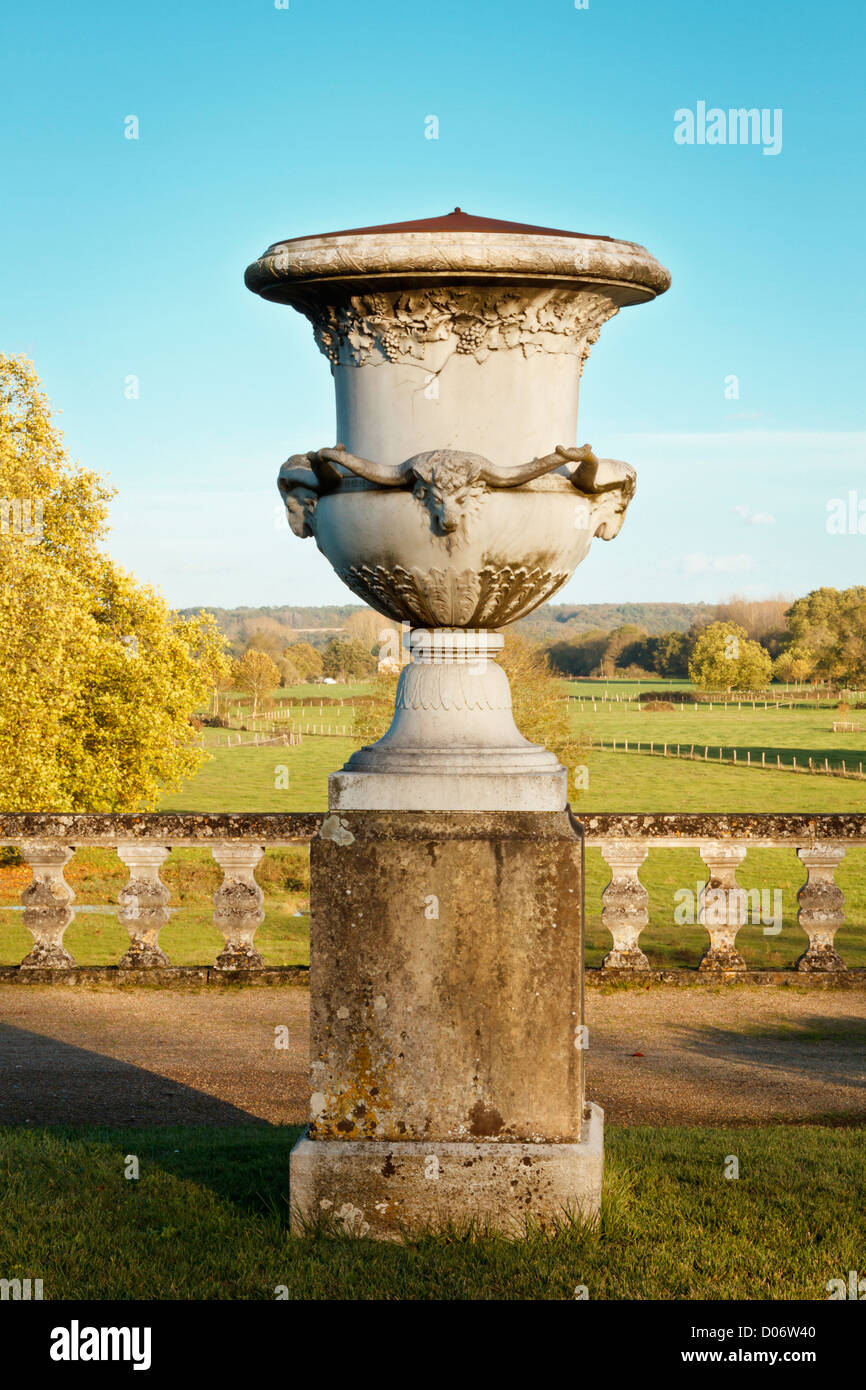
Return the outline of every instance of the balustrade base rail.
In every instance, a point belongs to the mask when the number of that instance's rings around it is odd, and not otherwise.
[[[204,815],[176,813],[114,815],[26,813],[0,816],[0,845],[17,845],[33,876],[22,894],[23,918],[34,942],[13,978],[96,978],[137,979],[154,983],[187,978],[183,968],[172,967],[157,938],[169,919],[169,892],[159,872],[174,847],[207,847],[222,870],[223,880],[215,895],[213,920],[225,944],[206,978],[282,980],[284,974],[268,969],[255,944],[255,933],[264,919],[264,895],[254,872],[266,848],[307,843],[326,825],[339,827],[340,817],[313,813]],[[760,910],[760,890],[742,890],[735,877],[750,847],[795,849],[807,876],[798,893],[798,923],[807,938],[795,971],[802,976],[862,978],[859,971],[849,971],[835,945],[835,935],[844,923],[844,896],[833,875],[849,847],[866,846],[866,814],[668,814],[583,814],[576,808],[588,845],[599,848],[612,876],[602,895],[602,923],[613,939],[599,978],[677,979],[697,975],[713,981],[724,978],[790,978],[794,971],[750,971],[737,945],[737,932]],[[638,941],[649,920],[649,895],[638,874],[651,848],[697,848],[709,872],[699,898],[697,921],[707,932],[708,944],[697,971],[655,970]],[[129,945],[117,967],[77,967],[62,939],[73,918],[74,893],[64,879],[64,869],[77,846],[113,847],[130,874],[118,896],[117,917],[129,932]]]
[[[673,985],[685,987],[717,987],[721,984],[733,986],[739,985],[848,990],[866,989],[866,968],[858,967],[822,972],[815,971],[807,972],[792,969],[711,971],[687,967],[638,969],[586,967],[585,981],[587,988],[602,988],[620,985],[625,988],[642,988],[648,985]]]
[[[90,987],[121,989],[138,987],[198,991],[206,987],[235,988],[254,986],[305,988],[309,987],[309,965],[300,965],[229,970],[208,966],[158,967],[128,969],[117,966],[76,966],[65,968],[29,968],[20,966],[0,966],[0,985]],[[843,990],[866,990],[866,968],[858,967],[827,972],[786,970],[743,970],[714,972],[687,967],[635,969],[600,967],[586,967],[585,975],[586,988],[644,988],[650,986],[711,987],[740,985]]]
[[[185,988],[255,986],[307,987],[309,983],[309,965],[299,965],[229,970],[208,966],[125,968],[117,966],[76,966],[64,968],[31,968],[20,966],[0,966],[0,984],[19,984],[23,986],[95,986],[121,988],[132,987]]]

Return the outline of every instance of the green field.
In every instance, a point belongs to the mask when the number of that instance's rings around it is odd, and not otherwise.
[[[827,1299],[827,1282],[862,1266],[864,1223],[861,1196],[866,1180],[866,1155],[859,1131],[815,1126],[736,1129],[607,1127],[602,1220],[595,1230],[564,1220],[558,1234],[535,1232],[518,1241],[467,1230],[436,1236],[418,1233],[395,1245],[316,1232],[302,1238],[288,1235],[287,1157],[300,1129],[253,1125],[234,1128],[154,1128],[123,1130],[0,1128],[0,1268],[6,1278],[42,1278],[45,1299],[275,1299],[402,1299],[407,1300],[574,1299],[580,1285],[594,1299]],[[740,1178],[728,1182],[722,1172],[728,1154],[739,1158]],[[140,1178],[128,1181],[123,1173],[129,1153],[139,1157]]]
[[[586,759],[590,785],[574,799],[577,808],[614,811],[842,811],[866,811],[866,778],[826,776],[823,772],[776,770],[776,759],[808,770],[809,761],[853,771],[866,762],[866,733],[832,733],[834,708],[787,709],[697,705],[652,713],[629,698],[640,689],[658,689],[661,683],[561,681],[562,694],[590,692],[596,703],[570,702],[571,726],[588,739],[604,742],[607,749],[593,748]],[[204,729],[203,738],[212,758],[183,789],[164,798],[161,809],[200,811],[278,811],[323,810],[327,805],[327,773],[340,767],[358,744],[351,734],[353,715],[350,705],[318,707],[318,698],[351,699],[369,692],[369,686],[356,685],[331,687],[307,686],[279,692],[284,701],[290,694],[309,702],[292,710],[292,719],[275,727],[313,723],[346,727],[347,737],[307,734],[300,746],[234,747],[217,746],[227,731]],[[650,756],[650,743],[660,750],[666,742],[671,755],[679,743],[683,758]],[[647,752],[606,751],[614,739],[619,746],[641,744]],[[689,689],[688,681],[662,683],[665,687]],[[753,767],[730,765],[735,751],[739,765],[751,756]],[[769,767],[759,767],[763,751]],[[696,760],[685,756],[694,748]]]

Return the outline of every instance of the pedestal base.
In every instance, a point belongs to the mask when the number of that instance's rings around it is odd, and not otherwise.
[[[399,1239],[404,1229],[478,1226],[513,1236],[525,1235],[528,1222],[551,1227],[575,1217],[592,1221],[600,1211],[603,1170],[603,1111],[592,1103],[586,1107],[582,1137],[578,1143],[313,1141],[304,1137],[295,1146],[290,1157],[291,1230],[300,1234],[310,1222],[328,1218],[348,1233],[378,1239]]]
[[[567,771],[559,766],[553,772],[514,772],[478,771],[477,761],[466,772],[444,771],[439,767],[419,768],[416,773],[387,771],[357,772],[344,770],[329,775],[328,809],[336,811],[401,809],[411,811],[506,811],[562,812],[567,802]]]

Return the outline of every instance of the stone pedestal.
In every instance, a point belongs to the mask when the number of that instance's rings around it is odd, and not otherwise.
[[[311,1126],[291,1157],[294,1228],[310,1219],[331,1218],[353,1231],[383,1238],[395,1238],[403,1227],[481,1221],[497,1229],[518,1232],[528,1218],[550,1224],[577,1210],[589,1218],[599,1210],[602,1170],[602,1112],[584,1105],[582,845],[565,812],[437,813],[382,811],[331,815],[311,847]]]
[[[392,727],[329,779],[329,815],[312,851],[312,1125],[291,1160],[296,1222],[330,1215],[350,1229],[387,1239],[403,1226],[474,1220],[512,1231],[529,1217],[551,1223],[568,1211],[597,1212],[601,1185],[601,1113],[583,1106],[582,850],[566,813],[566,773],[552,753],[524,739],[514,724],[507,678],[494,659],[503,629],[561,590],[597,538],[617,536],[637,482],[632,466],[575,443],[581,370],[604,324],[624,306],[647,303],[670,286],[670,274],[638,243],[480,217],[457,209],[442,217],[357,228],[276,242],[246,270],[250,290],[305,314],[330,365],[336,395],[337,442],[289,456],[277,480],[294,535],[314,540],[346,587],[385,618],[412,626],[412,664],[401,673]],[[617,962],[646,966],[636,941],[643,913],[640,884],[631,870],[605,905],[618,919]],[[258,921],[251,867],[240,889],[220,891],[245,924]]]

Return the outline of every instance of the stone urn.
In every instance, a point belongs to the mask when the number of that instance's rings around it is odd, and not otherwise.
[[[594,536],[610,541],[618,533],[636,484],[632,466],[576,444],[580,373],[603,325],[620,307],[647,302],[669,287],[670,274],[636,243],[476,217],[457,209],[445,217],[291,239],[274,244],[246,270],[246,286],[263,297],[305,313],[335,378],[337,444],[292,455],[280,469],[278,483],[295,536],[312,537],[349,589],[384,617],[409,626],[412,661],[400,673],[393,724],[380,741],[357,752],[329,782],[333,810],[562,810],[568,777],[552,753],[525,740],[514,725],[507,677],[494,658],[504,643],[499,629],[529,613],[561,589],[587,554]]]

